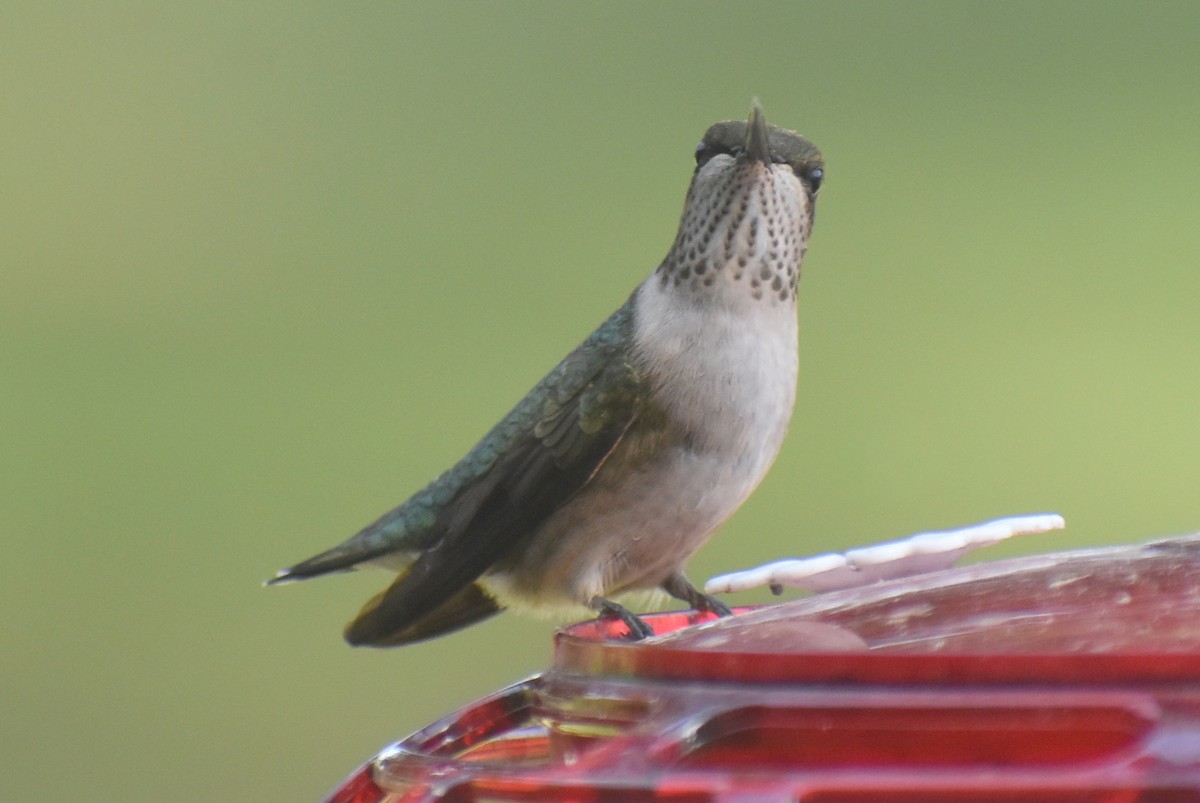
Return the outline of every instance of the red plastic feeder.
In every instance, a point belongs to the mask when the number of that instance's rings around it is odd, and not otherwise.
[[[646,616],[658,637],[638,643],[623,641],[624,624],[601,619],[559,632],[550,670],[484,699],[389,747],[355,773],[328,799],[337,803],[416,803],[424,801],[799,801],[810,803],[1041,801],[1101,803],[1200,801],[1200,535],[1145,544],[1033,556],[960,568],[752,609],[722,621],[705,614],[666,613]]]

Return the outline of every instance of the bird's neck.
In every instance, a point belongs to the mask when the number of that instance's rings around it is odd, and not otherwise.
[[[681,302],[692,301],[708,305],[724,301],[739,306],[763,307],[782,306],[794,308],[801,265],[807,245],[809,219],[803,199],[795,198],[769,175],[742,176],[700,193],[695,185],[690,189],[676,239],[670,251],[650,281],[657,282],[662,293],[678,296]]]

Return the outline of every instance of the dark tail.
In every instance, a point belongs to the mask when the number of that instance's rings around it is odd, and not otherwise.
[[[393,647],[421,641],[454,631],[499,613],[503,608],[476,583],[470,584],[425,615],[411,622],[402,611],[393,610],[393,606],[382,604],[404,579],[402,574],[389,588],[369,600],[355,619],[347,625],[344,634],[346,641],[354,646]]]

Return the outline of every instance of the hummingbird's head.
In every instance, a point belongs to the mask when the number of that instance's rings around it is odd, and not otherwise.
[[[767,124],[761,106],[755,101],[747,121],[727,121],[711,125],[695,152],[696,166],[675,242],[656,274],[661,285],[691,290],[700,297],[716,295],[715,290],[744,288],[737,294],[759,300],[794,301],[796,286],[812,225],[816,196],[823,179],[824,162],[816,146],[795,132]]]

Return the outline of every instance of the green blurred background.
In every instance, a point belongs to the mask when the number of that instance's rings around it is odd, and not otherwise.
[[[391,652],[353,651],[340,641],[340,626],[387,579],[372,572],[263,591],[262,578],[351,534],[448,466],[653,268],[671,242],[699,136],[712,121],[743,116],[757,94],[773,122],[803,131],[825,151],[829,174],[801,291],[802,380],[793,431],[763,488],[690,565],[696,579],[759,562],[1019,512],[1061,511],[1071,529],[989,554],[1131,540],[1200,528],[1199,257],[1200,4],[1180,3],[319,4],[310,2],[94,3],[8,2],[0,38],[0,433],[0,611],[0,799],[77,795],[89,799],[314,800],[383,744],[547,664],[554,625],[507,616],[436,642]]]

